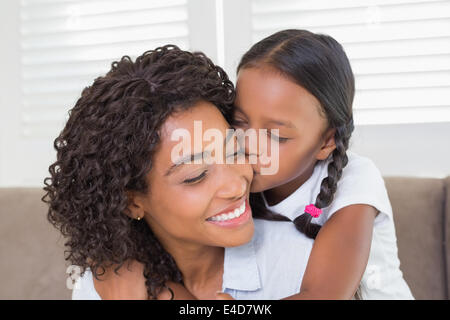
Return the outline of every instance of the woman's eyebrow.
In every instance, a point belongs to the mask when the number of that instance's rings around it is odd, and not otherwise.
[[[205,151],[197,153],[184,156],[180,158],[169,168],[165,174],[165,176],[167,176],[171,174],[175,169],[180,167],[182,165],[186,164],[186,163],[195,161],[196,159],[203,158],[205,153],[210,151]],[[227,146],[226,145],[233,135],[234,135],[232,130],[228,130],[230,131],[227,131],[227,135],[224,140],[224,146]]]
[[[194,154],[192,154],[182,157],[175,162],[167,171],[165,174],[165,176],[167,176],[171,174],[174,170],[182,165],[186,164],[186,163],[195,161],[196,159],[203,158],[205,151]]]

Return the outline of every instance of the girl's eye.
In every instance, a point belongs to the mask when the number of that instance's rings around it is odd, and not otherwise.
[[[271,134],[270,137],[271,135],[271,139],[275,140],[278,139],[279,143],[282,143],[288,141],[286,140],[290,140],[288,139],[290,138],[278,137],[275,135]]]
[[[188,184],[192,184],[196,183],[200,181],[206,176],[207,172],[207,170],[206,170],[202,172],[199,176],[189,179],[184,180],[183,183]]]

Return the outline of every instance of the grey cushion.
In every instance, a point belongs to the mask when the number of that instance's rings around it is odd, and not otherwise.
[[[391,177],[385,179],[386,185],[393,209],[401,267],[405,279],[409,285],[416,299],[448,299],[445,261],[444,256],[444,233],[445,225],[444,221],[445,189],[445,179]]]

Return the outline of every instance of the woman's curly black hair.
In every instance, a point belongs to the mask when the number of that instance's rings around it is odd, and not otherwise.
[[[146,52],[134,60],[127,56],[113,63],[110,71],[104,76],[98,77],[91,86],[85,88],[75,105],[69,112],[70,116],[63,130],[53,142],[58,158],[49,168],[50,177],[44,179],[46,193],[42,199],[49,207],[47,219],[67,238],[66,260],[82,268],[82,274],[88,267],[97,279],[109,266],[117,266],[116,271],[128,260],[136,260],[144,264],[144,274],[149,297],[155,298],[167,281],[182,282],[182,276],[172,256],[166,252],[146,223],[131,218],[125,214],[128,202],[127,191],[146,193],[150,190],[145,177],[152,166],[152,156],[160,140],[160,127],[173,112],[189,108],[199,101],[207,101],[217,106],[229,122],[235,94],[234,88],[225,72],[202,53],[184,51],[173,45],[168,45]]]

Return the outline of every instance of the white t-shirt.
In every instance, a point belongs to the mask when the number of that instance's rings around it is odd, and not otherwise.
[[[324,208],[321,216],[311,221],[322,225],[337,211],[344,207],[354,204],[366,204],[375,207],[379,212],[374,222],[373,234],[368,264],[361,282],[361,293],[363,299],[413,299],[412,293],[404,279],[400,267],[400,263],[397,253],[397,244],[392,209],[381,173],[371,160],[348,151],[348,164],[344,169],[332,202],[328,207]],[[320,191],[321,182],[327,175],[328,160],[317,164],[311,177],[293,193],[281,202],[273,206],[267,206],[273,211],[288,217],[292,220],[303,213],[306,206],[315,203],[316,198]]]

